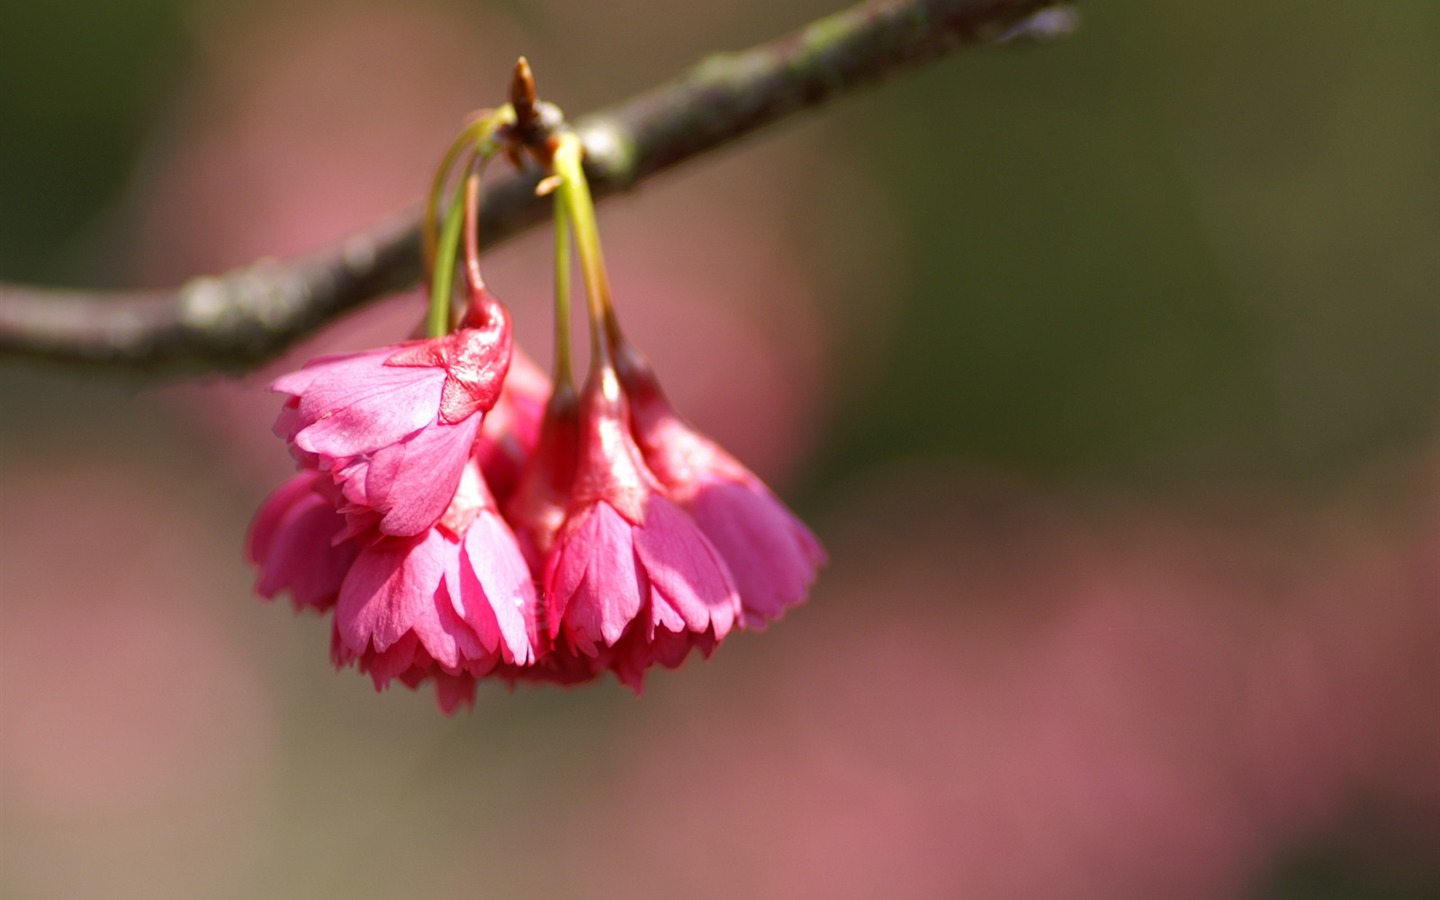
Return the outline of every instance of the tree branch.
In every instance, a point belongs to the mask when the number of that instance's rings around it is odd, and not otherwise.
[[[1054,0],[873,0],[815,22],[793,34],[743,52],[711,56],[672,81],[575,122],[587,151],[586,168],[597,197],[631,188],[649,176],[803,110],[964,45],[1060,36],[1074,28],[1074,14]],[[174,290],[95,292],[0,284],[0,355],[153,370],[237,370],[253,367],[330,320],[372,298],[404,288],[420,276],[417,212],[383,222],[327,250],[286,261],[265,260],[220,276],[197,278]],[[533,197],[538,173],[522,173],[486,192],[480,229],[488,246],[546,218],[549,205]]]

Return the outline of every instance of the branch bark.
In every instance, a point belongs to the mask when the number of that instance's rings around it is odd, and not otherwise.
[[[1064,35],[1074,26],[1074,15],[1057,0],[873,0],[815,22],[794,33],[743,52],[710,56],[672,81],[574,122],[587,148],[586,169],[597,197],[634,187],[648,177],[796,113],[965,45]],[[327,322],[370,299],[414,284],[420,274],[418,212],[382,222],[324,251],[286,261],[267,260],[217,276],[197,278],[173,290],[91,292],[0,283],[0,355],[156,371],[237,370],[252,368]],[[548,204],[533,197],[538,174],[520,174],[486,191],[480,232],[491,246],[548,217]]]

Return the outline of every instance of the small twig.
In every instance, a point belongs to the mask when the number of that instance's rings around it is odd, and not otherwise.
[[[967,44],[1053,37],[1069,32],[1074,16],[1055,17],[1056,0],[875,0],[815,22],[795,33],[744,52],[711,56],[674,80],[574,123],[586,147],[586,171],[597,197],[633,187],[651,175],[755,131],[768,124]],[[404,288],[419,276],[418,212],[377,225],[322,252],[285,261],[266,260],[216,277],[198,278],[173,291],[99,292],[0,284],[0,355],[156,370],[242,370],[259,364],[326,322],[372,298]],[[486,192],[479,228],[488,247],[547,217],[549,204],[536,198],[537,172],[506,180]]]

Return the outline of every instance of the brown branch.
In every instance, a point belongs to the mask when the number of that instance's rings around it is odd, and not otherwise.
[[[964,45],[1058,36],[1072,29],[1075,16],[1055,0],[874,0],[815,22],[795,33],[747,51],[709,57],[674,80],[575,122],[587,150],[586,168],[598,196],[633,187],[647,177],[798,112]],[[264,261],[220,276],[197,278],[175,290],[96,292],[0,284],[0,355],[156,370],[244,369],[254,366],[330,320],[372,298],[404,288],[420,276],[417,213],[379,224],[322,252],[285,261]],[[535,175],[518,175],[486,193],[480,230],[490,246],[543,219],[549,206],[534,199]]]

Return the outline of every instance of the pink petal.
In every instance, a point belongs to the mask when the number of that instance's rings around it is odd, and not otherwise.
[[[405,536],[416,535],[434,525],[445,512],[455,494],[482,418],[473,416],[458,425],[432,425],[395,444],[380,449],[356,470],[345,474],[346,484],[342,486],[348,499],[371,507],[383,516],[378,526],[383,533]],[[363,495],[348,488],[358,483],[363,470]]]
[[[474,597],[482,602],[457,604],[457,609],[485,640],[487,634],[481,630],[481,621],[488,628],[494,628],[496,641],[486,641],[492,650],[502,638],[505,661],[517,665],[527,665],[534,661],[534,618],[537,602],[533,579],[512,533],[499,516],[487,509],[477,517],[464,539],[464,554],[467,565],[461,566],[462,598]]]
[[[401,676],[420,665],[428,664],[431,660],[421,647],[418,638],[411,632],[407,632],[401,639],[382,652],[368,651],[361,657],[360,669],[371,676],[377,690],[382,690],[387,687],[390,681]]]
[[[290,397],[282,407],[272,427],[272,432],[287,442],[290,453],[300,467],[314,469],[320,467],[320,461],[315,454],[304,451],[294,444],[295,435],[304,427],[298,412],[299,403],[298,398]]]
[[[636,554],[643,566],[651,584],[652,621],[670,631],[680,631],[675,625],[677,618],[686,630],[697,632],[713,627],[716,638],[723,638],[733,625],[740,609],[740,601],[729,571],[715,549],[688,516],[659,494],[653,495],[647,507],[645,526],[638,530],[635,539]]]
[[[453,715],[461,706],[469,708],[473,706],[476,687],[476,677],[466,674],[453,674],[438,672],[432,676],[435,683],[437,704],[445,715]]]
[[[282,376],[271,383],[270,391],[289,394],[297,397],[306,391],[315,380],[337,368],[341,368],[353,364],[373,365],[377,361],[381,361],[392,352],[390,347],[325,355],[311,359],[300,369]]]
[[[436,597],[444,572],[444,538],[432,531],[422,539],[406,541],[388,541],[365,549],[356,559],[342,585],[336,612],[336,622],[340,637],[345,646],[359,654],[371,646],[382,652],[397,641],[425,615],[434,616]]]
[[[442,581],[431,605],[425,607],[413,626],[423,645],[439,665],[452,672],[463,670],[475,675],[486,674],[500,658],[492,650],[485,647],[473,628],[457,613],[447,585]],[[452,545],[447,557],[459,556],[459,546]]]
[[[334,604],[345,576],[360,550],[353,542],[334,543],[335,536],[344,527],[345,521],[323,497],[312,491],[294,504],[277,526],[275,539],[265,560],[257,589],[262,596],[271,597],[287,587],[297,608],[312,607],[322,612]]]
[[[468,532],[461,539],[461,552],[447,559],[445,579],[448,600],[455,615],[468,624],[486,653],[495,654],[500,650],[501,633],[483,586],[476,577],[469,559]]]
[[[585,507],[573,521],[565,525],[547,564],[546,595],[553,608],[549,608],[551,637],[558,636],[563,621],[564,629],[580,650],[588,655],[594,655],[596,644],[613,645],[638,613],[645,590],[644,573],[636,564],[631,524],[607,503],[598,502]]]
[[[759,625],[779,617],[786,607],[804,600],[826,556],[818,541],[781,501],[760,484],[746,485],[728,481],[712,481],[697,490],[687,509],[726,562],[741,596],[747,625]]]
[[[652,639],[642,639],[638,633],[626,636],[615,649],[611,668],[622,683],[632,688],[638,696],[642,693],[644,676],[647,670],[656,665],[672,669],[680,666],[693,650],[699,649],[705,658],[710,656],[718,642],[713,632],[707,631],[700,633],[657,630]]]
[[[445,377],[443,370],[430,368],[389,367],[371,359],[335,369],[314,381],[301,397],[298,414],[304,426],[295,436],[295,444],[303,450],[332,457],[351,457],[371,452],[400,440],[434,421],[438,410],[440,389]]]
[[[281,520],[290,510],[293,505],[313,490],[313,484],[318,475],[312,472],[303,472],[292,477],[269,495],[259,509],[253,521],[246,541],[247,557],[250,562],[263,564],[269,554],[277,528]]]
[[[440,367],[447,373],[441,395],[438,420],[448,424],[456,423],[478,412],[487,411],[495,405],[510,363],[512,342],[509,316],[504,307],[492,298],[483,321],[479,325],[472,324],[444,337],[412,342],[400,346],[386,361],[386,365],[406,367]]]

